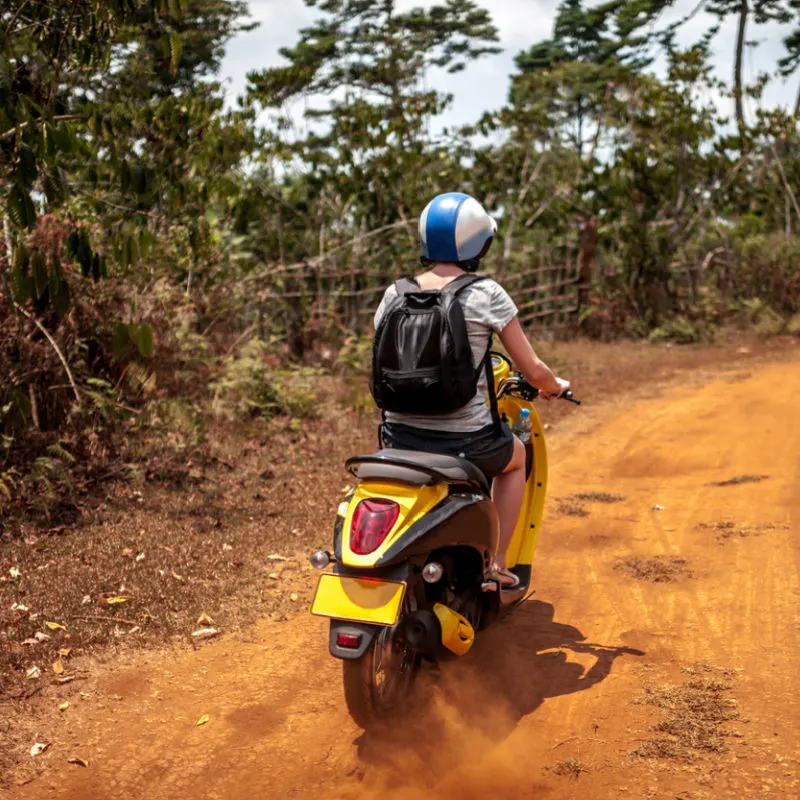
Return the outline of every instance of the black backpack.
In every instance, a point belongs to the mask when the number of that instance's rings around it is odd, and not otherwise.
[[[454,412],[468,403],[475,395],[481,369],[486,369],[493,419],[498,419],[489,344],[485,358],[478,368],[474,367],[463,309],[458,299],[460,292],[486,276],[470,274],[460,276],[439,290],[422,290],[414,279],[403,278],[395,283],[398,297],[386,309],[374,336],[371,389],[376,404],[384,411],[430,415]]]

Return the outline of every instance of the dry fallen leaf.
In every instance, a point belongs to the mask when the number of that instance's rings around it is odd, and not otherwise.
[[[67,710],[70,706],[70,702],[69,701],[65,701],[58,706],[59,710],[63,712],[63,711]]]
[[[49,621],[45,621],[45,625],[52,630],[61,630],[65,631],[66,627],[60,623]]]
[[[73,648],[60,648],[58,651],[58,655],[65,658],[70,656],[72,649]]]
[[[89,762],[86,760],[79,757],[73,757],[68,759],[68,763],[85,767],[89,767]]]
[[[106,603],[110,605],[114,605],[124,603],[130,601],[134,599],[132,596],[121,595],[117,596],[106,598]]]
[[[214,624],[214,620],[208,616],[204,611],[197,620],[197,624],[209,626]]]
[[[59,675],[63,674],[64,670],[64,663],[59,659],[54,662],[52,666],[53,672]]]
[[[206,714],[204,714],[196,721],[195,726],[200,726],[204,725],[209,722],[210,717]]]
[[[194,639],[199,640],[210,638],[218,635],[219,631],[214,628],[209,627],[195,630],[191,635]]]
[[[35,679],[40,677],[40,671],[37,665],[32,665],[26,672],[26,677],[30,680]]]
[[[51,746],[50,743],[35,743],[32,747],[30,751],[31,758],[37,756],[47,750]]]

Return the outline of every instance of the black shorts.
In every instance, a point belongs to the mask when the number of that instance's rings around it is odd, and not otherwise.
[[[490,425],[476,431],[464,432],[440,431],[416,428],[396,423],[387,423],[382,425],[382,438],[385,447],[410,450],[416,450],[464,458],[474,464],[489,478],[493,477],[503,472],[513,457],[514,438],[507,423],[502,422],[500,436],[496,434],[494,425]]]

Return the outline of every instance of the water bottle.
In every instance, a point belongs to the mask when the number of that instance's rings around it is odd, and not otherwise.
[[[532,423],[530,415],[530,411],[528,408],[524,408],[520,410],[520,413],[512,429],[513,434],[517,436],[523,444],[530,442],[531,434]]]

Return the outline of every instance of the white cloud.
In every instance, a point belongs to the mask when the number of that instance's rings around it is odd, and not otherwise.
[[[443,125],[460,125],[476,120],[484,111],[497,108],[505,102],[514,56],[521,50],[551,34],[557,0],[480,0],[490,11],[499,31],[503,52],[474,62],[464,71],[455,75],[432,74],[427,79],[440,90],[454,95],[453,104],[441,121]],[[295,45],[300,28],[310,23],[318,13],[315,9],[309,9],[302,0],[249,0],[251,17],[261,25],[253,31],[240,34],[229,45],[221,70],[230,99],[234,98],[244,90],[246,72],[282,63],[279,48]],[[784,50],[781,39],[787,34],[786,26],[773,24],[756,27],[751,25],[747,32],[747,39],[760,41],[759,47],[749,48],[745,60],[746,80],[753,80],[760,71],[773,71]],[[717,74],[729,82],[732,70],[736,23],[732,18],[725,24],[714,42],[714,60]],[[788,84],[776,79],[767,91],[761,105],[793,107],[800,76],[795,75]],[[687,45],[699,39],[715,19],[700,12],[681,30],[680,43]],[[662,15],[659,25],[685,16],[696,4],[696,0],[677,0],[676,6]],[[398,0],[398,9],[434,5],[437,0]],[[748,101],[748,111],[752,113],[756,103]]]

